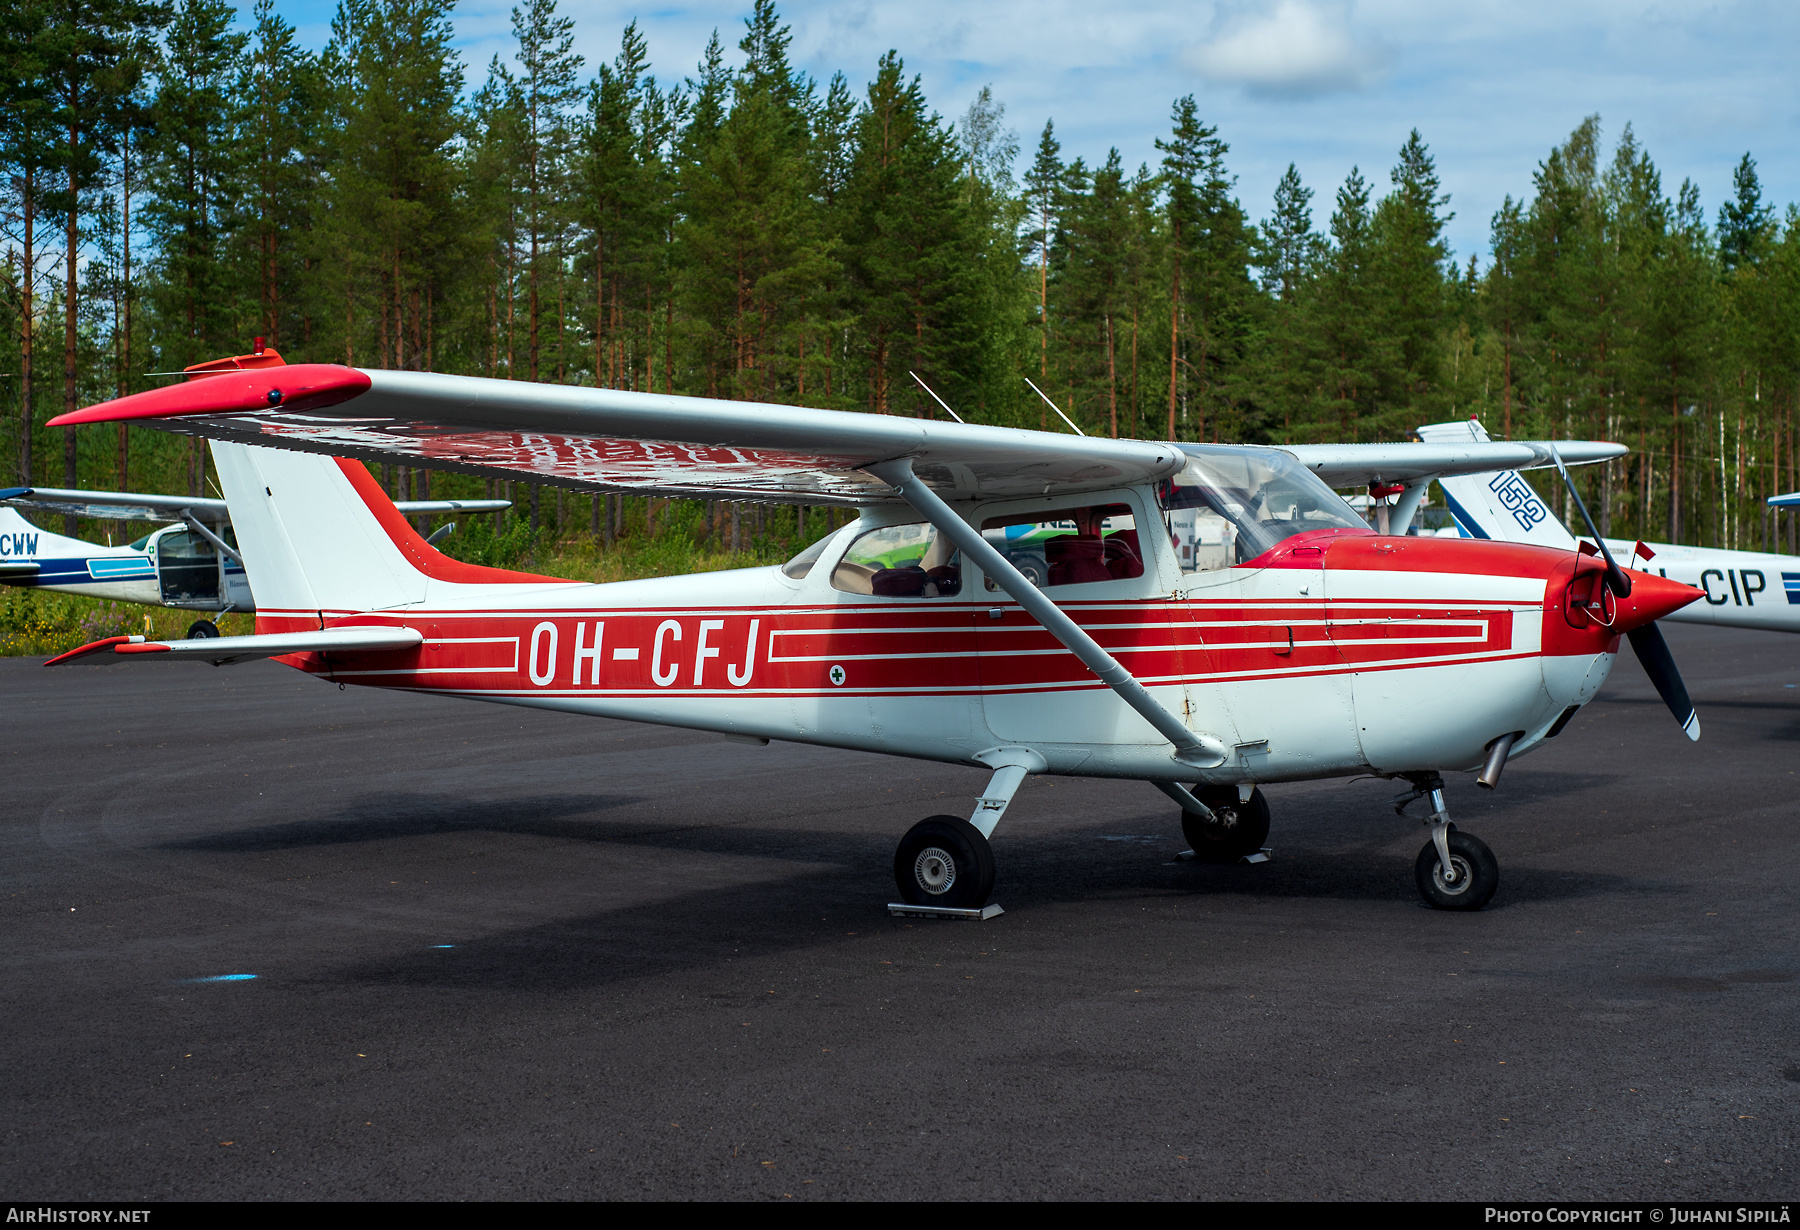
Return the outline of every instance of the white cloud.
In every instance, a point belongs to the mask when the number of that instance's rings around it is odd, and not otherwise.
[[[1388,64],[1388,52],[1381,43],[1353,35],[1345,12],[1305,0],[1277,0],[1271,7],[1220,13],[1211,39],[1186,50],[1185,60],[1214,83],[1243,85],[1251,94],[1274,97],[1310,97],[1333,92],[1360,89],[1374,83]]]

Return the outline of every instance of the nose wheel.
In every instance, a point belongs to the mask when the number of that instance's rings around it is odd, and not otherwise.
[[[957,816],[940,815],[927,818],[912,827],[901,840],[895,852],[894,871],[897,888],[903,901],[910,905],[976,909],[986,904],[994,888],[995,866],[990,843],[972,823]]]
[[[1478,838],[1458,832],[1449,817],[1442,778],[1435,772],[1406,775],[1414,789],[1393,799],[1395,813],[1404,815],[1408,806],[1417,799],[1428,798],[1433,811],[1424,819],[1433,832],[1415,862],[1415,883],[1425,903],[1433,908],[1460,911],[1480,910],[1492,897],[1499,883],[1498,862],[1488,846]]]
[[[1479,910],[1493,896],[1499,881],[1497,860],[1487,845],[1478,838],[1458,832],[1452,824],[1446,824],[1444,836],[1448,855],[1448,866],[1435,838],[1425,843],[1415,863],[1415,882],[1424,901],[1433,908],[1463,911]]]

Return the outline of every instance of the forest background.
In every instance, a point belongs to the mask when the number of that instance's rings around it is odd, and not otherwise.
[[[636,24],[624,29],[616,59],[588,71],[553,0],[527,0],[512,12],[517,54],[491,62],[474,89],[453,47],[449,0],[341,0],[326,48],[310,54],[267,0],[243,29],[225,0],[14,0],[0,17],[0,438],[18,483],[211,494],[207,455],[199,442],[119,425],[50,431],[55,413],[161,384],[186,364],[242,352],[259,336],[292,361],[324,361],[941,418],[913,372],[969,421],[1061,430],[1029,378],[1090,434],[1253,443],[1398,440],[1423,422],[1477,415],[1495,437],[1604,438],[1631,445],[1630,457],[1580,472],[1603,533],[1746,548],[1795,538],[1761,508],[1765,495],[1799,488],[1800,210],[1765,203],[1749,153],[1712,217],[1688,180],[1672,192],[1627,125],[1607,149],[1598,116],[1584,119],[1491,219],[1489,252],[1459,259],[1443,238],[1450,205],[1423,135],[1412,132],[1387,173],[1354,171],[1322,202],[1291,165],[1256,222],[1229,168],[1229,145],[1189,96],[1173,102],[1157,166],[1063,156],[1052,121],[1023,151],[989,90],[947,121],[891,51],[858,96],[842,72],[823,84],[794,69],[774,0],[757,0],[733,55],[716,33],[690,76],[659,80]],[[804,510],[585,495],[386,467],[380,477],[396,496],[514,495],[515,514],[448,539],[452,554],[600,579],[770,560],[818,536],[836,517]],[[108,537],[143,527],[64,525]]]

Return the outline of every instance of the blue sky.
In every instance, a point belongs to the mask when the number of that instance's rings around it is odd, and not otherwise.
[[[1599,113],[1608,149],[1627,121],[1656,161],[1670,196],[1685,176],[1698,183],[1709,219],[1730,191],[1732,169],[1746,150],[1757,158],[1766,198],[1781,206],[1800,199],[1800,87],[1790,61],[1800,43],[1800,3],[1647,0],[1480,0],[1450,4],[1408,0],[1279,0],[1183,4],[1054,0],[787,1],[780,10],[792,29],[795,61],[822,81],[841,68],[859,89],[884,51],[896,48],[940,112],[955,119],[983,85],[991,85],[1028,158],[1047,119],[1053,118],[1066,155],[1098,161],[1116,144],[1129,167],[1154,159],[1173,99],[1190,92],[1227,142],[1240,198],[1253,218],[1266,215],[1274,183],[1291,160],[1314,191],[1315,226],[1324,227],[1334,190],[1354,164],[1380,188],[1410,127],[1429,142],[1455,213],[1448,235],[1460,258],[1485,253],[1489,221],[1505,194],[1528,195],[1537,163],[1588,114]],[[655,10],[607,0],[563,0],[559,10],[576,20],[577,48],[592,65],[615,55],[621,30],[634,16],[648,36],[654,71],[665,82],[691,73],[714,27],[733,54],[749,4],[668,5]],[[455,10],[459,43],[473,85],[493,55],[511,56],[510,2],[466,0]],[[323,47],[335,0],[299,0],[280,6],[307,46]]]

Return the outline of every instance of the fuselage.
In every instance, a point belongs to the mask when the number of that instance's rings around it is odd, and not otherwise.
[[[870,520],[841,530],[799,577],[774,567],[607,584],[422,585],[419,600],[381,611],[259,609],[258,632],[399,623],[423,633],[417,649],[352,655],[296,654],[289,664],[342,683],[399,688],[771,739],[801,741],[967,764],[981,750],[1019,744],[1041,753],[1053,773],[1158,779],[1172,776],[1168,743],[1009,598],[966,565],[955,593],[895,599],[833,587],[838,559]],[[1377,536],[1362,530],[1324,530],[1296,535],[1242,565],[1184,573],[1165,534],[1147,534],[1142,576],[1051,586],[1053,599],[1197,735],[1214,759],[1186,780],[1253,782],[1474,767],[1497,736],[1519,732],[1518,752],[1540,743],[1598,690],[1617,655],[1621,610],[1587,614],[1599,566],[1569,553],[1509,544]],[[1161,524],[1152,491],[1137,489],[1095,497],[1128,506],[1138,525]],[[1677,604],[1690,596],[1646,576],[1635,601]]]

